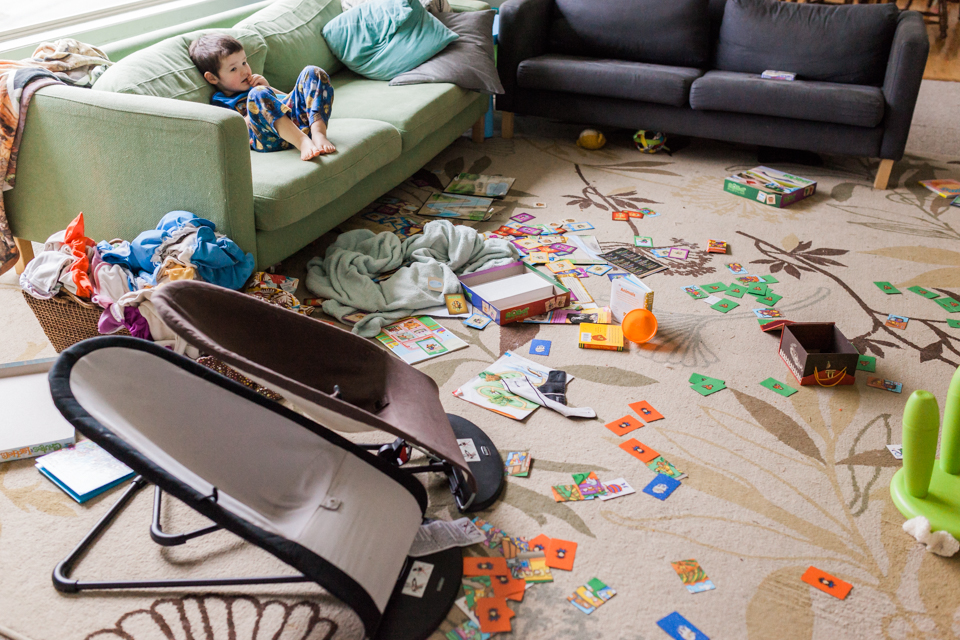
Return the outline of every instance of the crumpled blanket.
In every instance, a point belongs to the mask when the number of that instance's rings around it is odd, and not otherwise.
[[[307,263],[306,287],[315,295],[327,299],[322,306],[324,312],[341,320],[345,316],[361,311],[369,313],[354,325],[353,332],[364,337],[374,337],[388,323],[412,315],[416,310],[443,305],[445,294],[456,293],[461,290],[457,276],[516,261],[519,255],[515,247],[504,239],[485,240],[471,227],[454,225],[448,220],[436,220],[424,225],[423,233],[402,241],[390,231],[377,234],[364,228],[344,233],[329,247],[323,259],[316,257]],[[374,282],[373,277],[400,268],[396,273],[384,281]]]
[[[52,43],[43,43],[35,51],[33,57],[19,61],[0,61],[0,192],[12,189],[15,183],[17,156],[30,100],[37,90],[47,85],[65,82],[79,86],[89,87],[111,63],[101,50],[72,39],[62,39]],[[7,220],[3,203],[0,198],[0,275],[14,266],[20,257]]]

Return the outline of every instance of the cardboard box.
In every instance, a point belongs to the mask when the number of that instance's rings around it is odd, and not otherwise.
[[[811,385],[818,384],[825,387],[854,384],[859,352],[833,323],[794,323],[783,327],[779,350],[780,356],[791,372],[801,385]]]
[[[519,261],[512,263],[459,277],[466,298],[473,306],[492,319],[500,326],[522,320],[528,317],[544,314],[550,311],[568,306],[570,302],[570,294],[569,290],[526,263]],[[499,308],[494,300],[487,300],[476,292],[473,288],[509,278],[534,273],[550,285],[549,294],[539,299],[516,305],[509,305],[504,308]],[[489,291],[489,287],[483,287],[482,291]]]
[[[778,208],[784,208],[798,201],[811,196],[816,192],[816,182],[811,180],[771,169],[762,165],[727,178],[724,183],[724,190],[735,195],[755,200],[761,203]]]

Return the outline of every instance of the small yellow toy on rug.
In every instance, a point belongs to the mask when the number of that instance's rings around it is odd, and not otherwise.
[[[654,154],[662,149],[668,153],[671,151],[666,146],[666,136],[661,132],[638,130],[633,137],[636,147],[641,153]]]
[[[600,131],[593,129],[585,129],[580,133],[576,143],[580,147],[589,150],[597,150],[602,148],[606,142],[606,138]]]

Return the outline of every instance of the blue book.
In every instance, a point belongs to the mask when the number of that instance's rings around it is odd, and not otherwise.
[[[111,456],[100,447],[91,441],[82,441],[71,447],[37,458],[36,469],[79,503],[83,503],[100,494],[135,476],[131,469]]]

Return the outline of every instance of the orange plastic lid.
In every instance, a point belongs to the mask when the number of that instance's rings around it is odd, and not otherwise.
[[[635,309],[626,314],[622,322],[621,326],[624,337],[633,342],[638,343],[644,343],[650,340],[657,332],[658,324],[656,317],[653,313],[645,309]]]

